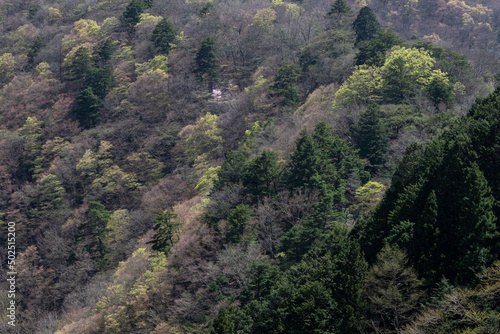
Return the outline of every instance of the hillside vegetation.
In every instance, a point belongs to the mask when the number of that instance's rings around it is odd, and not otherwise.
[[[0,247],[7,250],[8,222],[16,222],[16,327],[7,324],[7,270],[0,273],[0,332],[56,334],[167,333],[492,333],[500,331],[498,280],[500,253],[500,170],[500,76],[500,5],[494,0],[427,0],[227,1],[223,0],[0,1],[0,221]],[[0,252],[1,263],[7,263],[7,252]]]

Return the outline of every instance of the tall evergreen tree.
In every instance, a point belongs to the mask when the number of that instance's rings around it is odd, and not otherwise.
[[[32,201],[32,205],[36,213],[38,219],[42,219],[45,218],[53,213],[57,213],[59,208],[60,208],[64,197],[65,191],[63,185],[56,175],[52,174],[49,174],[42,177],[37,184],[35,190],[37,195]]]
[[[78,227],[77,240],[83,241],[83,243],[87,251],[91,254],[92,258],[97,262],[100,268],[104,268],[107,264],[105,256],[108,250],[104,241],[109,231],[107,224],[110,219],[110,212],[105,209],[104,205],[98,202],[92,201],[89,204],[84,216],[84,223]]]
[[[80,125],[85,128],[90,128],[94,126],[98,123],[100,115],[100,108],[104,101],[95,94],[90,86],[87,86],[81,91],[76,100],[76,106],[73,110],[74,118],[79,121]]]
[[[234,305],[229,305],[231,306],[220,308],[218,315],[214,320],[212,324],[212,330],[209,334],[233,334],[240,333],[238,334],[249,333],[251,326],[252,322],[250,317],[247,316],[245,312]]]
[[[114,80],[113,75],[113,67],[109,65],[99,68],[93,67],[88,70],[85,80],[84,84],[86,88],[90,87],[92,91],[98,98],[103,99],[105,97],[113,83]]]
[[[299,264],[292,267],[281,280],[277,281],[269,296],[251,302],[246,308],[247,312],[252,318],[254,322],[252,333],[282,333],[292,334],[315,333],[358,333],[362,326],[363,300],[361,293],[367,266],[359,247],[356,241],[349,237],[347,231],[342,228],[336,228],[321,241],[314,245]]]
[[[367,275],[365,282],[365,288],[366,294],[369,304],[370,317],[372,327],[378,332],[396,332],[411,320],[419,309],[420,304],[424,295],[423,284],[423,280],[419,279],[414,269],[408,265],[408,260],[405,253],[399,249],[385,246],[377,256],[377,262],[372,266]]]
[[[249,193],[254,196],[254,200],[257,201],[262,198],[274,195],[276,192],[276,184],[280,171],[277,161],[276,153],[272,151],[264,150],[261,155],[253,159],[248,165],[243,180],[246,187]]]
[[[386,155],[388,148],[388,141],[387,132],[383,124],[380,120],[381,116],[381,111],[378,105],[373,104],[368,106],[368,108],[360,117],[357,133],[357,143],[360,150],[359,152],[361,157],[369,160],[372,173],[373,173],[382,168],[386,161]]]
[[[172,221],[179,216],[172,211],[168,210],[157,215],[157,216],[153,222],[154,224],[155,235],[149,243],[152,244],[152,249],[157,251],[162,252],[167,255],[169,251],[173,246],[177,240],[177,229],[182,223]]]
[[[140,16],[143,12],[148,7],[144,0],[131,0],[131,1],[127,6],[121,18],[123,24],[129,27],[134,27],[140,20]]]
[[[486,179],[476,163],[474,163],[468,168],[464,184],[465,193],[460,208],[460,225],[457,232],[458,248],[465,254],[457,259],[458,263],[459,275],[466,281],[473,279],[475,274],[485,269],[488,264],[492,261],[493,257],[490,253],[492,247],[499,236],[495,221],[497,221],[492,209],[495,200],[491,194],[491,190]]]
[[[247,205],[241,204],[231,211],[227,219],[228,228],[225,237],[226,241],[232,243],[236,243],[240,242],[245,230],[247,224],[250,220],[252,211]]]
[[[220,79],[220,62],[217,56],[217,47],[215,39],[211,37],[206,37],[202,42],[201,46],[196,55],[196,61],[197,67],[196,71],[200,76],[205,78],[208,82],[209,86],[208,88],[210,92],[212,92],[214,83],[218,82]]]
[[[319,174],[321,170],[321,157],[317,147],[317,145],[312,136],[308,134],[307,130],[304,129],[300,134],[299,138],[296,141],[296,147],[290,159],[285,177],[286,179],[286,185],[292,190],[306,187],[317,188],[320,176]]]
[[[390,29],[384,29],[378,31],[371,39],[359,42],[359,51],[356,55],[356,65],[361,65],[365,64],[371,66],[375,66],[380,67],[384,65],[386,57],[386,52],[394,46],[400,45],[401,47],[405,42]]]
[[[328,13],[328,15],[340,14],[343,15],[352,15],[352,12],[350,8],[347,4],[345,0],[337,0],[332,4],[331,9]]]
[[[68,73],[68,77],[72,80],[77,81],[83,81],[88,73],[91,67],[91,56],[87,47],[80,47],[75,52],[67,69]]]
[[[236,150],[229,153],[227,157],[222,164],[220,169],[217,174],[218,176],[215,182],[214,187],[215,190],[221,190],[223,187],[232,183],[237,183],[242,182],[245,172],[247,168],[248,160],[247,156],[240,150]]]
[[[435,190],[432,190],[428,197],[424,207],[416,225],[414,232],[416,243],[407,248],[415,258],[415,266],[420,269],[420,272],[425,272],[425,277],[434,277],[436,273],[434,268],[437,268],[441,259],[439,252],[439,239],[441,238],[440,233],[441,233],[438,222],[438,204]],[[426,271],[426,268],[432,268]]]
[[[93,56],[94,61],[100,66],[98,67],[100,67],[111,59],[111,55],[113,54],[114,50],[113,42],[111,38],[108,38],[98,43],[94,49]]]
[[[295,64],[284,64],[278,69],[278,73],[274,80],[274,84],[272,88],[278,96],[282,96],[286,99],[282,102],[285,105],[294,105],[298,104],[301,100],[300,91],[298,86],[299,76],[299,67]]]
[[[158,50],[161,54],[167,54],[176,46],[172,43],[175,41],[178,31],[175,27],[167,18],[163,18],[160,22],[157,23],[153,31],[151,39]]]
[[[454,100],[454,95],[453,91],[454,87],[453,84],[433,79],[429,85],[426,89],[430,99],[434,104],[437,110],[440,103],[444,103],[449,106],[449,105],[453,104]]]
[[[377,20],[375,15],[370,7],[366,6],[360,10],[358,15],[353,23],[353,27],[356,33],[356,44],[362,41],[366,41],[372,39],[377,33],[380,29],[380,24]]]
[[[34,41],[27,55],[28,57],[28,62],[31,64],[33,64],[34,60],[34,58],[38,55],[42,48],[46,46],[46,41],[42,38],[38,36],[37,36]]]
[[[364,165],[353,147],[338,137],[334,135],[333,130],[326,122],[319,122],[315,127],[313,135],[309,135],[304,129],[296,142],[296,147],[285,172],[286,185],[291,190],[306,188],[315,190],[319,197],[319,203],[312,208],[310,214],[299,224],[294,226],[282,235],[280,250],[284,252],[289,260],[298,261],[309,250],[312,245],[334,222],[339,220],[342,211],[348,204],[349,180],[356,176],[364,183],[369,180],[369,173],[364,170]]]
[[[352,21],[353,14],[351,8],[347,4],[345,0],[336,0],[332,5],[330,10],[327,14],[330,16],[331,20],[330,24],[332,28],[339,29],[350,29],[350,25]]]

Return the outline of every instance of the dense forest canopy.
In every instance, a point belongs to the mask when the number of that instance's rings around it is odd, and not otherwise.
[[[6,0],[0,3],[0,238],[2,270],[0,274],[0,333],[142,333],[147,334],[180,333],[499,333],[500,187],[500,79],[500,4],[495,0],[245,0],[128,0],[110,1]],[[11,225],[15,224],[15,297],[10,297],[7,270]],[[15,327],[7,307],[15,300]]]

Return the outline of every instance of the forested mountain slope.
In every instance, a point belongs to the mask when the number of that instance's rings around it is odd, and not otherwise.
[[[147,0],[103,1],[0,1],[0,231],[0,260],[6,265],[9,222],[15,223],[16,327],[7,323],[8,289],[6,269],[0,273],[1,333],[314,333],[498,331],[496,279],[499,253],[499,103],[499,4],[492,0],[355,0],[304,1]],[[460,312],[451,308],[459,300]]]

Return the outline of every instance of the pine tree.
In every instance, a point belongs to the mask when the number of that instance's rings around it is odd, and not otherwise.
[[[366,296],[369,302],[370,317],[372,321],[372,326],[378,332],[398,332],[400,328],[411,320],[419,309],[419,304],[422,300],[425,293],[423,289],[423,280],[419,279],[414,269],[408,266],[408,261],[404,252],[397,248],[393,248],[389,246],[385,246],[377,256],[377,261],[368,272],[365,282],[365,286]]]
[[[265,197],[274,195],[276,191],[275,185],[279,175],[279,167],[276,160],[277,158],[276,153],[268,150],[264,150],[261,155],[255,158],[249,163],[243,179],[243,183],[247,188],[248,193],[254,196],[254,200],[256,201]]]
[[[434,104],[435,108],[438,109],[440,103],[445,103],[450,106],[454,101],[454,95],[453,91],[454,87],[451,83],[443,82],[444,81],[434,79],[430,83],[426,90],[428,94],[430,99]]]
[[[217,180],[214,185],[214,190],[220,190],[224,187],[232,183],[238,183],[242,181],[245,172],[247,168],[248,160],[247,156],[240,150],[236,150],[229,153],[227,157],[222,164],[220,169],[218,172],[218,176]]]
[[[245,312],[234,305],[229,305],[231,306],[220,308],[218,315],[214,320],[212,324],[212,330],[209,334],[231,334],[240,333],[238,334],[248,333],[252,323],[251,319],[247,316]]]
[[[369,181],[369,174],[364,169],[364,165],[359,158],[357,150],[350,144],[343,140],[338,136],[334,134],[333,128],[323,121],[316,124],[314,131],[313,138],[317,142],[322,161],[329,161],[338,173],[339,177],[347,180],[355,172],[364,184]]]
[[[368,108],[360,117],[357,133],[357,143],[360,150],[359,152],[361,157],[369,159],[371,172],[374,173],[384,166],[386,159],[386,155],[388,148],[388,140],[387,133],[380,119],[381,117],[381,111],[378,105],[373,104],[368,106]]]
[[[100,268],[104,268],[107,264],[105,256],[108,251],[104,241],[109,231],[107,224],[110,219],[110,212],[105,209],[104,205],[98,202],[92,201],[89,204],[84,216],[84,223],[78,227],[77,240],[81,240],[85,246],[86,250],[91,254],[92,258],[97,261]]]
[[[420,272],[424,272],[426,277],[434,277],[438,280],[435,269],[438,267],[442,257],[439,251],[439,247],[440,231],[438,223],[438,204],[435,190],[432,190],[428,197],[424,207],[415,227],[415,243],[408,249],[414,257],[415,266]]]
[[[88,73],[91,67],[91,57],[89,51],[86,47],[81,47],[76,50],[73,56],[70,64],[67,69],[68,71],[68,76],[71,80],[78,81],[83,81]]]
[[[236,243],[240,242],[245,230],[247,224],[250,220],[252,211],[247,205],[241,204],[231,211],[227,219],[228,228],[225,237],[226,241],[232,243]]]
[[[300,263],[290,268],[283,278],[277,281],[269,296],[250,303],[246,309],[248,314],[253,318],[254,323],[252,333],[302,334],[307,333],[359,333],[363,311],[362,286],[367,266],[357,242],[351,239],[344,228],[336,228],[320,242],[316,243],[304,257]]]
[[[121,18],[121,19],[125,26],[134,27],[140,20],[140,16],[144,10],[144,9],[149,8],[148,7],[144,0],[131,0],[131,1],[127,6]]]
[[[287,169],[286,178],[286,184],[290,190],[308,187],[315,188],[319,185],[316,184],[320,176],[319,176],[321,161],[321,157],[317,147],[317,143],[313,140],[312,136],[308,134],[307,130],[304,129],[300,134],[300,135],[296,142],[296,148],[290,159]]]
[[[356,33],[356,44],[362,41],[366,41],[371,39],[377,34],[380,29],[380,24],[377,20],[375,15],[369,6],[364,6],[360,11],[357,17],[353,23],[353,27]]]
[[[111,59],[111,55],[113,54],[114,50],[113,42],[111,38],[108,38],[98,43],[94,49],[93,56],[94,61],[98,64],[101,65],[105,63]]]
[[[492,210],[494,201],[493,197],[487,181],[476,163],[474,163],[468,168],[464,184],[464,188],[466,192],[460,207],[460,225],[458,229],[457,242],[457,246],[464,255],[457,259],[457,269],[460,276],[467,281],[473,279],[475,274],[485,269],[492,259],[488,249],[499,236],[495,222],[496,218]]]
[[[177,240],[177,229],[182,223],[172,221],[179,216],[172,211],[168,210],[159,214],[158,214],[154,221],[153,220],[154,225],[155,235],[148,243],[152,244],[152,249],[157,251],[162,252],[167,255],[169,251],[173,246]]]
[[[110,64],[100,68],[93,67],[88,70],[84,83],[85,88],[90,87],[92,91],[98,98],[103,99],[105,97],[113,83],[114,80],[113,75],[113,68]]]
[[[172,43],[175,41],[178,31],[175,27],[167,18],[163,18],[155,27],[153,31],[151,39],[157,49],[158,49],[159,53],[168,55],[168,53],[176,46]]]
[[[100,114],[100,108],[104,101],[95,94],[90,86],[86,86],[81,92],[78,96],[76,100],[76,107],[73,111],[74,116],[79,122],[82,127],[86,128],[90,128],[94,126],[98,123]]]
[[[345,0],[337,0],[332,4],[331,9],[328,13],[328,15],[340,14],[343,15],[352,15],[352,12],[350,8],[347,4]]]
[[[33,65],[34,59],[39,53],[42,48],[46,46],[46,41],[42,38],[38,36],[37,36],[34,41],[27,55],[28,57],[28,62]]]
[[[32,204],[35,208],[37,218],[42,219],[57,211],[61,207],[62,201],[64,197],[65,191],[63,185],[57,176],[53,174],[49,174],[42,177],[37,183],[35,190],[37,195]]]
[[[220,79],[220,62],[217,56],[217,48],[215,39],[211,37],[206,37],[202,42],[201,46],[196,55],[196,61],[197,67],[196,71],[201,77],[205,77],[206,80],[208,80],[209,87],[208,88],[210,92],[212,92],[214,83],[218,82]]]
[[[300,91],[298,86],[299,74],[299,67],[295,64],[284,64],[278,69],[278,73],[274,80],[274,84],[272,88],[275,92],[276,95],[281,96],[285,98],[282,103],[284,105],[294,105],[299,104],[301,100]]]
[[[353,12],[347,4],[345,0],[336,0],[332,5],[330,10],[327,14],[332,18],[330,23],[333,28],[338,29],[350,29],[350,25],[352,21]]]
[[[404,41],[390,29],[379,30],[379,32],[369,40],[363,41],[359,43],[359,51],[356,55],[356,65],[360,65],[367,64],[365,65],[380,67],[384,65],[386,57],[386,52],[394,46],[402,46],[404,43]]]

